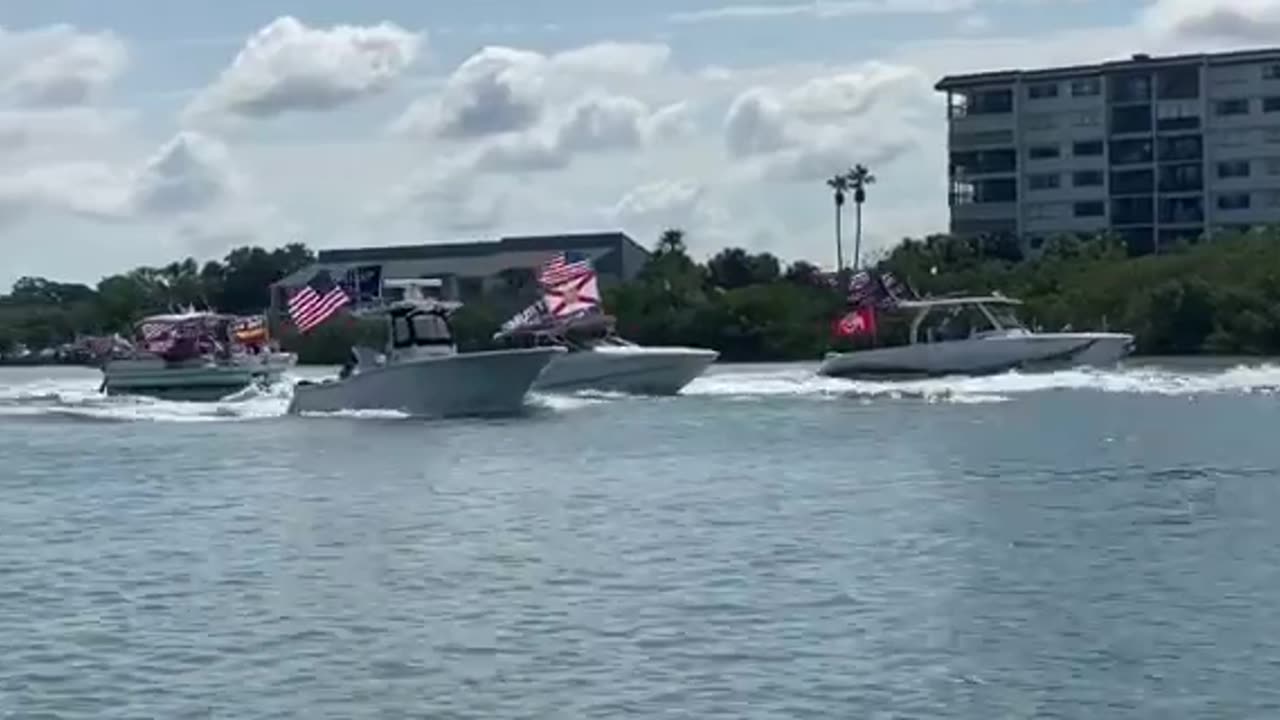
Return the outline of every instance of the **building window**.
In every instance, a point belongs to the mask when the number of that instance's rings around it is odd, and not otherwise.
[[[1151,82],[1149,74],[1145,73],[1112,76],[1109,82],[1110,96],[1112,101],[1119,102],[1142,102],[1151,100]]]
[[[1158,187],[1161,193],[1188,192],[1200,191],[1203,187],[1202,165],[1198,162],[1193,163],[1162,165],[1159,170],[1159,178]]]
[[[1073,155],[1078,157],[1095,156],[1099,156],[1103,154],[1104,145],[1102,140],[1097,140],[1093,141],[1078,141],[1073,144]]]
[[[1202,195],[1187,197],[1161,198],[1159,202],[1158,217],[1160,223],[1175,224],[1192,224],[1203,223],[1204,217]]]
[[[1202,140],[1198,134],[1188,136],[1162,137],[1158,142],[1158,158],[1160,162],[1199,160],[1203,154]]]
[[[1240,98],[1234,99],[1222,100],[1215,102],[1215,114],[1219,116],[1234,116],[1249,114],[1249,103],[1248,99]]]
[[[1265,170],[1267,175],[1280,175],[1280,158],[1275,157],[1265,158],[1264,164]]]
[[[1056,127],[1056,123],[1055,119],[1052,115],[1044,113],[1037,113],[1035,114],[1030,114],[1026,116],[1026,128],[1029,130],[1049,130]]]
[[[1073,116],[1073,125],[1076,127],[1095,127],[1101,125],[1101,114],[1095,111],[1084,111],[1078,113]]]
[[[1110,216],[1113,224],[1120,225],[1133,225],[1148,224],[1154,221],[1154,204],[1151,197],[1137,197],[1112,200]]]
[[[1015,202],[1017,198],[1017,187],[1016,180],[1012,178],[986,180],[976,183],[975,201],[981,203]]]
[[[1012,89],[1000,89],[996,90],[977,91],[971,95],[967,104],[967,114],[1001,114],[1013,112]]]
[[[1142,169],[1140,170],[1133,170],[1115,171],[1111,173],[1110,182],[1110,191],[1112,195],[1127,195],[1148,194],[1153,192],[1155,185],[1155,173],[1150,169]]]
[[[1085,202],[1078,202],[1074,204],[1074,217],[1102,217],[1105,213],[1105,203],[1102,201],[1087,201]]]
[[[1115,140],[1110,142],[1110,158],[1113,165],[1149,163],[1153,161],[1153,144],[1150,140],[1140,139],[1133,139],[1129,140]]]
[[[1049,173],[1045,174],[1033,174],[1028,176],[1028,190],[1041,190],[1054,189],[1060,187],[1060,175],[1056,173]]]
[[[1060,155],[1060,149],[1058,145],[1043,145],[1030,147],[1028,152],[1030,159],[1047,159],[1058,158]]]
[[[951,170],[952,174],[958,177],[969,175],[1011,172],[1016,171],[1016,151],[1012,149],[990,149],[952,152],[950,158]]]
[[[1073,80],[1070,84],[1071,92],[1072,97],[1079,97],[1096,96],[1101,93],[1101,79],[1096,77]]]
[[[1156,108],[1156,125],[1158,131],[1194,130],[1200,128],[1199,103],[1177,102],[1159,104]]]
[[[1264,113],[1269,113],[1280,112],[1280,96],[1269,96],[1262,99],[1262,109]]]
[[[1073,173],[1073,187],[1094,187],[1103,185],[1104,181],[1104,175],[1102,171],[1098,170],[1085,170],[1081,171],[1077,171]]]
[[[1219,162],[1217,166],[1217,174],[1219,178],[1242,178],[1250,176],[1250,164],[1248,160],[1233,160]]]
[[[1198,66],[1193,65],[1162,69],[1157,72],[1157,98],[1162,99],[1191,99],[1199,97],[1200,91],[1200,72]]]
[[[1275,80],[1280,79],[1280,63],[1269,63],[1261,67],[1261,75],[1264,80]]]
[[[1264,142],[1271,144],[1280,144],[1280,128],[1269,128],[1264,131]]]
[[[1111,133],[1127,133],[1150,132],[1152,128],[1151,105],[1132,105],[1112,108],[1111,117]]]
[[[1058,97],[1059,91],[1058,83],[1039,83],[1028,86],[1028,95],[1029,99],[1046,99]]]
[[[1234,132],[1225,132],[1214,134],[1214,143],[1216,147],[1239,147],[1249,144],[1250,138],[1250,133],[1239,131]]]
[[[1248,209],[1250,206],[1250,195],[1247,193],[1235,193],[1231,194],[1222,194],[1217,196],[1217,207],[1221,210],[1237,210]]]
[[[1263,207],[1280,207],[1280,191],[1271,190],[1259,193],[1259,205]]]

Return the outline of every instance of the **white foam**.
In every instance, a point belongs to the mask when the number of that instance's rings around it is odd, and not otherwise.
[[[1066,390],[1145,395],[1184,396],[1215,394],[1264,394],[1280,391],[1280,365],[1256,364],[1205,371],[1190,371],[1151,367],[1134,367],[1111,370],[1089,369],[1071,369],[1048,373],[1011,373],[977,377],[958,376],[917,380],[879,381],[849,380],[819,377],[809,368],[791,368],[775,371],[736,371],[726,369],[698,378],[682,392],[686,395],[719,396],[761,396],[857,397],[893,399],[916,398],[934,402],[971,403],[1000,402],[1021,394]]]
[[[1280,391],[1280,365],[1260,363],[1210,370],[1191,370],[1138,366],[1114,370],[1078,369],[1032,374],[1011,373],[981,377],[957,377],[903,381],[853,381],[816,376],[813,366],[754,367],[748,371],[724,365],[693,381],[681,394],[742,402],[757,402],[779,397],[805,398],[820,401],[845,401],[853,399],[863,402],[915,400],[931,403],[968,404],[1006,402],[1023,395],[1058,391],[1170,396],[1273,394]],[[250,388],[216,402],[180,402],[133,396],[105,396],[99,392],[100,378],[92,373],[69,374],[52,372],[46,377],[29,372],[12,375],[0,372],[0,417],[66,417],[100,421],[153,422],[224,422],[283,417],[291,400],[293,383],[309,372],[305,370],[266,390]],[[572,395],[533,393],[530,405],[558,413],[609,403],[635,401],[631,397],[620,393],[586,392]],[[351,411],[322,414],[326,417],[361,419],[404,418],[401,412]]]

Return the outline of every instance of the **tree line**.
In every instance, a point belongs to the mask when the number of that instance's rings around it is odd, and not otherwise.
[[[1275,354],[1280,352],[1280,229],[1262,228],[1131,258],[1120,241],[1112,236],[1052,238],[1033,252],[1008,237],[963,238],[940,235],[905,240],[877,256],[869,266],[894,273],[924,294],[1001,292],[1025,300],[1024,319],[1051,331],[1061,328],[1126,330],[1136,334],[1140,354]],[[726,361],[814,360],[834,346],[830,327],[845,305],[835,283],[814,264],[802,261],[785,264],[772,254],[727,247],[702,264],[690,258],[682,231],[670,229],[659,238],[647,264],[636,279],[604,288],[606,310],[617,318],[619,333],[641,344],[702,346],[718,350]],[[293,244],[273,250],[245,246],[203,266],[189,259],[158,268],[145,267],[108,277],[93,286],[22,277],[8,295],[0,296],[0,351],[22,344],[35,349],[70,342],[80,335],[125,332],[141,316],[189,304],[242,314],[261,312],[270,304],[270,284],[314,261],[314,255],[305,245]],[[272,324],[285,347],[299,352],[303,362],[340,362],[352,340],[378,344],[382,325],[344,316],[301,338],[278,319]],[[469,300],[457,317],[458,344],[465,349],[486,347],[496,326],[532,299],[533,287],[512,284],[511,291]],[[886,317],[881,334],[895,332],[892,318]]]

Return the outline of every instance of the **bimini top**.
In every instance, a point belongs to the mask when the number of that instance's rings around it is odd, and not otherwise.
[[[179,324],[201,321],[239,320],[239,316],[209,311],[189,311],[184,313],[162,314],[157,314],[144,317],[137,321],[137,325],[150,323]]]
[[[996,305],[1022,305],[1023,301],[998,294],[982,296],[963,296],[928,298],[916,300],[908,300],[898,301],[894,306],[904,309],[922,309],[936,307],[983,304]]]

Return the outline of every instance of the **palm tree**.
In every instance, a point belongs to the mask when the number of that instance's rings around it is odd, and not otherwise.
[[[860,268],[860,250],[862,235],[862,207],[866,197],[866,187],[875,183],[875,178],[867,167],[861,164],[857,164],[845,174],[845,180],[849,188],[853,188],[856,211],[855,252],[853,267],[855,271]]]
[[[842,244],[842,209],[846,198],[846,194],[850,188],[848,175],[842,174],[828,179],[825,183],[834,191],[835,215],[835,228],[837,259],[836,274],[838,278],[844,270]]]
[[[682,254],[686,253],[685,234],[683,230],[676,228],[667,228],[661,235],[657,245],[656,252],[657,255]]]

